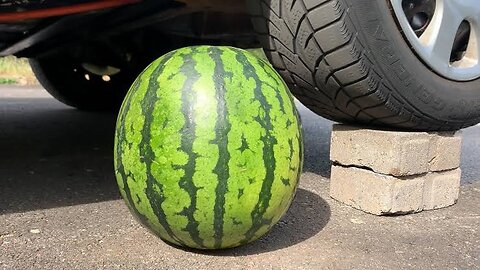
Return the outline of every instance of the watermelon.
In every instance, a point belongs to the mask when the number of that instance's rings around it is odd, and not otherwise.
[[[125,99],[118,118],[115,139],[115,172],[120,191],[127,205],[140,222],[165,241],[177,245],[200,249],[219,249],[235,247],[254,241],[269,231],[276,222],[285,214],[294,196],[303,162],[303,144],[299,117],[287,87],[277,72],[265,61],[244,50],[228,47],[197,46],[184,48],[168,53],[151,64],[136,80]]]

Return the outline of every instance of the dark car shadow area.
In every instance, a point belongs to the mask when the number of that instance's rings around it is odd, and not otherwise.
[[[20,212],[120,199],[113,171],[113,143],[116,115],[112,113],[92,113],[84,112],[65,106],[50,98],[0,98],[0,214]],[[312,172],[328,178],[330,167],[328,156],[331,122],[322,120],[298,103],[302,117],[305,141],[305,160],[304,171]],[[300,191],[299,199],[304,195],[306,191]]]
[[[116,199],[120,199],[113,172],[113,138],[116,114],[82,112],[65,106],[49,98],[21,99],[1,98],[0,106],[0,214],[20,212],[96,202]]]

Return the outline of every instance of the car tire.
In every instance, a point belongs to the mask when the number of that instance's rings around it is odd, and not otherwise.
[[[146,66],[136,63],[124,70],[112,75],[107,75],[95,74],[84,68],[82,61],[70,56],[66,53],[57,53],[57,54],[39,58],[29,59],[30,65],[39,83],[56,99],[69,106],[88,111],[114,111],[118,109],[131,85],[137,76]]]
[[[458,81],[447,78],[432,70],[415,52],[404,35],[388,0],[248,0],[248,4],[254,26],[268,57],[277,70],[281,73],[294,94],[302,103],[316,113],[329,119],[340,122],[399,129],[432,131],[445,130],[456,130],[476,124],[480,122],[480,78],[464,81]]]

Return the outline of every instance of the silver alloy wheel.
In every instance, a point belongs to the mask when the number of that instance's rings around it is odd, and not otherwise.
[[[432,17],[428,19],[428,25],[418,37],[405,13],[403,0],[390,0],[395,14],[400,25],[406,37],[416,52],[420,57],[428,66],[439,74],[451,80],[464,81],[472,80],[480,78],[480,0],[436,0],[434,13]],[[467,41],[466,48],[461,58],[452,62],[451,57],[455,39],[462,22],[468,22],[470,26],[470,34]]]

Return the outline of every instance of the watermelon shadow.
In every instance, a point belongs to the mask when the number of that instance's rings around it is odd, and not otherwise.
[[[329,204],[317,194],[299,187],[295,199],[287,213],[272,229],[269,233],[258,240],[247,245],[236,248],[214,251],[203,251],[181,248],[187,251],[212,256],[241,256],[265,253],[290,247],[305,241],[321,232],[328,223],[331,216],[331,212]]]

